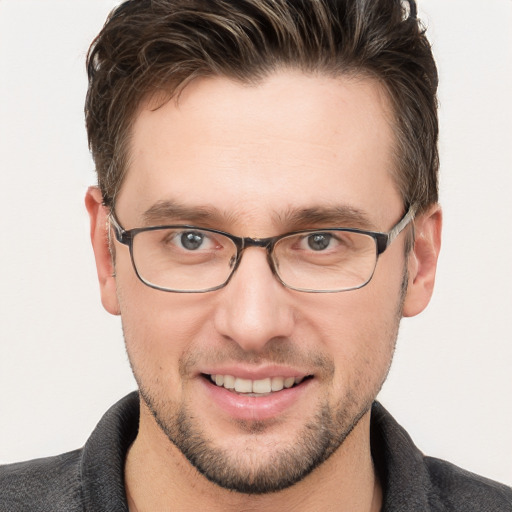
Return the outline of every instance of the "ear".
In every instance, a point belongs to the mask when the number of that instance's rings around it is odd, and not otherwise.
[[[409,281],[403,309],[403,317],[415,316],[425,309],[429,302],[433,293],[438,257],[441,245],[442,215],[440,206],[436,204],[415,219],[414,223],[415,229],[415,240],[414,245],[409,255],[408,263]]]
[[[100,190],[96,187],[89,187],[86,194],[85,203],[90,219],[90,235],[96,262],[97,272],[100,288],[102,304],[107,311],[114,315],[121,314],[117,297],[116,283],[114,275],[114,270],[113,259],[110,251],[109,242],[108,208],[103,205],[103,199]]]

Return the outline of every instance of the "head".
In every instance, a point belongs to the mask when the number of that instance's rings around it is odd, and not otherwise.
[[[91,48],[88,63],[90,85],[85,108],[89,138],[100,185],[86,196],[103,303],[112,314],[121,314],[128,353],[141,393],[141,432],[156,443],[163,438],[213,483],[241,492],[256,493],[272,492],[291,486],[327,464],[335,455],[368,441],[369,409],[388,372],[401,316],[417,314],[427,305],[432,291],[439,243],[440,216],[437,206],[437,161],[436,72],[430,49],[417,19],[415,4],[396,1],[284,1],[144,0],[126,2],[115,10]],[[413,203],[417,208],[414,242],[410,224],[381,257],[368,285],[350,292],[315,294],[285,288],[273,274],[263,247],[249,247],[227,286],[211,292],[175,294],[150,288],[137,279],[126,247],[114,240],[109,245],[107,221],[113,210],[123,229],[161,225],[192,225],[260,239],[304,229],[343,227],[383,232],[391,229]],[[251,385],[256,397],[231,391],[229,381],[238,379],[237,386]],[[288,378],[296,383],[290,388],[267,393],[266,385],[281,387]],[[223,248],[216,238],[214,252]]]

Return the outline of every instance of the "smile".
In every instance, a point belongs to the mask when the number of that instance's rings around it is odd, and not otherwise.
[[[252,371],[241,369],[239,374],[234,373],[235,368],[231,369],[225,368],[202,373],[200,381],[204,383],[203,389],[206,393],[208,403],[208,407],[217,407],[225,413],[230,420],[263,421],[276,418],[281,415],[296,412],[296,407],[304,406],[316,388],[314,375],[300,372],[300,370],[293,375],[291,368],[284,368],[281,373],[278,368],[267,368]]]
[[[209,375],[210,380],[218,386],[237,393],[248,394],[256,396],[263,396],[286,389],[290,388],[301,383],[305,377],[282,377],[278,376],[255,380],[241,378],[230,375],[224,375],[218,374],[216,375]]]

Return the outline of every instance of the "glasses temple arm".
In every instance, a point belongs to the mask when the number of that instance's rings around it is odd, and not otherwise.
[[[408,210],[401,220],[388,232],[388,237],[386,246],[389,246],[392,242],[403,230],[414,218],[417,210],[417,205],[414,204],[410,206]]]

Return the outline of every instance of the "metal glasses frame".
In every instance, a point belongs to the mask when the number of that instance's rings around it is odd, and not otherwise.
[[[379,256],[384,252],[397,237],[414,218],[417,209],[416,205],[411,205],[402,218],[387,232],[378,232],[352,228],[336,228],[326,227],[288,232],[274,237],[262,238],[241,237],[219,230],[190,225],[165,225],[136,228],[125,230],[121,225],[112,211],[109,216],[109,220],[114,230],[115,237],[118,242],[129,247],[132,264],[138,279],[149,287],[163,291],[178,293],[204,293],[217,290],[226,286],[229,282],[240,264],[244,250],[250,247],[260,247],[267,250],[267,260],[272,271],[281,284],[287,288],[297,291],[311,293],[335,293],[359,289],[367,285],[373,277]],[[224,282],[217,286],[205,289],[195,290],[180,290],[161,287],[145,280],[139,273],[133,254],[133,240],[138,233],[163,229],[189,229],[219,234],[231,240],[234,244],[237,252],[232,270]],[[375,240],[376,248],[376,259],[374,269],[368,279],[361,285],[349,288],[326,290],[305,289],[293,287],[284,282],[276,269],[273,257],[273,251],[275,246],[281,239],[298,234],[320,232],[324,230],[357,233],[369,236]]]

